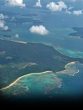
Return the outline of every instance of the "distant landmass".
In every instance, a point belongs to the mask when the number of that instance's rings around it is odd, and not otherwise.
[[[75,32],[69,34],[72,36],[81,36],[79,37],[83,38],[83,27],[74,27],[72,28]]]
[[[0,88],[7,86],[14,81],[19,77],[25,75],[25,74],[34,73],[42,72],[47,71],[51,71],[56,72],[64,70],[65,65],[68,63],[75,61],[83,62],[83,59],[77,58],[71,58],[67,56],[63,55],[53,48],[53,47],[38,43],[30,43],[18,41],[9,40],[5,39],[0,39]]]

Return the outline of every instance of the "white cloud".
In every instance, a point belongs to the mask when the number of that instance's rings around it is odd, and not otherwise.
[[[67,9],[66,12],[68,14],[72,14],[72,12],[71,11]]]
[[[83,14],[83,10],[79,9],[81,10],[73,10],[72,11],[73,7],[70,7],[66,9],[66,13],[74,15],[79,16]]]
[[[5,25],[5,21],[4,20],[0,20],[0,29],[7,30],[8,30],[8,26]]]
[[[70,11],[74,8],[72,7],[68,7],[66,10],[67,15],[68,14],[72,14],[72,11]]]
[[[49,5],[48,3],[46,7],[52,11],[62,11],[63,9],[67,9],[67,5],[62,1],[60,1],[56,3],[54,2],[50,2]]]
[[[25,7],[25,5],[23,1],[24,0],[6,0],[9,5],[14,6]]]
[[[51,2],[46,5],[46,7],[50,10],[55,12],[59,11],[59,12],[63,10],[64,10],[65,13],[74,15],[78,16],[83,14],[83,10],[79,9],[80,10],[73,10],[74,7],[68,7],[65,3],[64,1],[68,1],[66,0],[62,1],[56,2]],[[70,0],[73,2],[79,1],[77,0]],[[83,1],[83,0],[79,0],[82,1]]]
[[[40,0],[37,1],[35,6],[38,7],[42,7],[41,2]]]
[[[4,22],[3,20],[0,20],[0,28],[3,28],[5,23]]]
[[[15,38],[19,38],[19,34],[15,34]]]
[[[31,33],[33,33],[43,35],[47,35],[48,34],[48,30],[42,25],[36,26],[38,25],[34,26],[33,26],[29,29]]]
[[[71,13],[78,16],[83,14],[83,10],[75,10]]]
[[[7,30],[8,30],[8,26],[5,25],[5,19],[4,21],[5,17],[1,12],[0,17],[0,29]]]
[[[3,29],[6,31],[9,29],[8,26],[4,25]]]
[[[5,19],[5,17],[1,12],[0,16],[0,20],[3,19]]]

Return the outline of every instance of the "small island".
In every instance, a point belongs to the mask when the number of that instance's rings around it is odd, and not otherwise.
[[[82,63],[83,61],[83,59],[77,58],[72,58],[64,55],[60,53],[52,47],[50,46],[38,43],[25,43],[22,41],[21,43],[17,41],[10,40],[4,39],[0,39],[0,54],[1,52],[0,57],[0,88],[2,88],[9,85],[10,84],[18,78],[24,75],[32,73],[38,73],[46,71],[51,71],[56,72],[64,70],[66,64],[70,63],[71,62],[78,61]]]
[[[83,38],[83,27],[73,27],[72,29],[76,32],[70,33],[70,36],[81,36],[79,37]]]

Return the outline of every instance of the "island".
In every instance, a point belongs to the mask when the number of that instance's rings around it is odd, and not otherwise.
[[[83,63],[83,59],[81,58],[72,58],[64,55],[60,53],[52,47],[51,46],[39,43],[31,43],[27,42],[19,41],[8,40],[3,38],[4,39],[0,39],[0,88],[7,86],[12,83],[18,78],[24,75],[32,73],[40,73],[46,71],[51,71],[57,73],[55,72],[61,71],[65,69],[65,65],[71,62],[80,61],[78,62]]]
[[[74,27],[72,28],[75,32],[68,34],[71,36],[78,36],[79,37],[80,35],[80,38],[83,38],[83,27]]]

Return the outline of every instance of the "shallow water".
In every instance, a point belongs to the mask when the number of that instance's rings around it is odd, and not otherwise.
[[[32,4],[34,4],[34,1],[32,0],[25,0],[27,3],[27,7],[22,9],[22,8],[15,7],[11,7],[4,5],[3,0],[1,0],[0,3],[0,13],[4,13],[3,14],[8,16],[8,18],[5,18],[5,22],[9,29],[8,31],[4,31],[0,29],[0,37],[2,38],[4,37],[15,40],[19,40],[29,42],[33,42],[44,43],[44,44],[53,46],[56,50],[65,55],[68,56],[75,58],[82,58],[83,60],[83,39],[78,36],[71,36],[70,34],[76,31],[71,28],[75,27],[83,27],[83,21],[82,23],[83,15],[83,14],[80,16],[69,15],[64,13],[65,12],[57,13],[57,12],[55,13],[51,12],[45,8],[46,3],[47,3],[52,0],[41,1],[43,1],[44,7],[42,8],[38,8],[32,7]],[[63,79],[63,84],[61,90],[59,91],[65,94],[71,93],[69,94],[79,94],[81,90],[82,92],[83,90],[83,65],[79,64],[79,73],[74,76],[74,77],[64,75],[59,76]],[[29,28],[33,25],[43,25],[48,29],[49,33],[48,35],[44,36],[38,35],[31,33],[30,34]],[[79,2],[79,4],[77,1],[77,4],[69,3],[70,7],[73,4],[77,9],[83,7],[83,3]],[[19,34],[19,36],[20,37],[16,38],[15,34]],[[28,6],[29,3],[29,8]],[[57,0],[53,0],[55,1]]]

